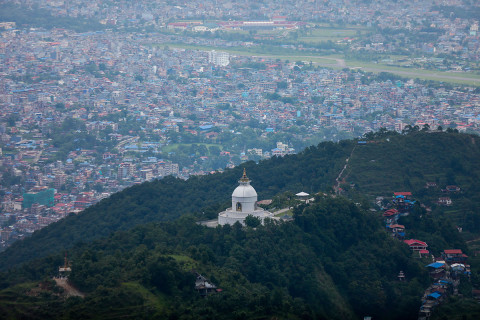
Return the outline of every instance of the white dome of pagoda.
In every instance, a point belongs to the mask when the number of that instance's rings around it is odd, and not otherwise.
[[[246,175],[246,172],[244,168],[243,176],[239,181],[239,186],[232,192],[232,207],[219,214],[218,223],[222,225],[228,224],[232,225],[236,222],[244,223],[245,218],[249,215],[260,218],[263,222],[264,218],[271,218],[273,215],[269,212],[257,207],[257,194],[254,188],[250,185],[250,181]]]
[[[248,198],[255,197],[255,202],[257,198],[257,194],[255,189],[249,184],[241,184],[236,188],[232,194],[232,197],[241,198]]]

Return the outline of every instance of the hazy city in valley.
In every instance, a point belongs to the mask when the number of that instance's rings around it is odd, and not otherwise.
[[[180,0],[176,1],[140,0],[5,0],[0,2],[0,319],[399,319],[480,319],[480,2],[473,0]]]

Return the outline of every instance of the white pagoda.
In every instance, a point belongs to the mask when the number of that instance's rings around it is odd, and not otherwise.
[[[250,215],[258,218],[263,222],[265,218],[273,218],[273,214],[261,208],[257,207],[257,194],[254,188],[252,187],[244,169],[243,176],[239,181],[239,185],[232,194],[232,207],[227,209],[219,214],[218,219],[218,225],[225,225],[227,224],[232,225],[239,221],[243,225],[245,225],[245,218]]]

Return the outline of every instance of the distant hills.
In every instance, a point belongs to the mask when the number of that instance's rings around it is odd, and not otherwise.
[[[393,191],[411,191],[417,201],[412,214],[401,221],[406,227],[408,236],[426,241],[434,255],[446,248],[460,248],[472,257],[472,285],[480,284],[477,274],[480,265],[455,227],[463,227],[472,239],[480,234],[479,208],[480,140],[478,136],[449,132],[412,131],[403,135],[382,130],[362,140],[320,143],[298,154],[244,165],[261,200],[286,192],[320,192],[312,205],[300,205],[294,209],[294,223],[269,223],[256,229],[231,226],[209,229],[194,223],[199,219],[212,218],[229,204],[231,194],[244,168],[239,167],[222,173],[182,180],[167,178],[134,186],[112,196],[78,215],[72,215],[35,233],[29,238],[15,244],[0,255],[0,268],[14,268],[0,277],[0,318],[96,318],[128,316],[133,318],[230,319],[269,319],[273,317],[281,319],[354,319],[368,315],[378,319],[413,319],[417,317],[421,294],[428,282],[424,261],[413,258],[408,247],[385,233],[381,212],[369,210],[378,195],[390,200]],[[73,265],[70,280],[87,297],[66,299],[47,279],[56,273],[67,248]],[[204,299],[193,289],[194,279],[193,269],[223,290]],[[437,203],[438,197],[452,198],[453,206],[445,207]],[[401,270],[406,274],[407,282],[398,282],[397,275]],[[337,177],[340,185],[339,194],[333,195]],[[447,185],[459,187],[453,192],[445,189]]]

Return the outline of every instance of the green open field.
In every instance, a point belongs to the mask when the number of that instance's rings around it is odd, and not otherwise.
[[[346,66],[350,68],[360,68],[366,71],[379,73],[380,72],[388,72],[408,78],[418,78],[424,80],[431,80],[475,86],[480,86],[480,75],[470,73],[458,72],[437,71],[413,68],[405,68],[378,63],[379,64],[353,60],[345,60]]]
[[[234,55],[263,57],[283,60],[311,62],[324,67],[336,69],[351,68],[356,68],[375,73],[388,72],[407,78],[439,81],[448,83],[475,86],[480,86],[480,75],[470,73],[427,70],[408,66],[411,62],[408,56],[393,55],[379,63],[368,62],[352,59],[345,59],[342,54],[330,55],[316,55],[309,52],[301,52],[291,48],[285,48],[275,45],[259,45],[248,47],[238,46],[229,48],[200,45],[177,43],[154,44],[153,45],[205,51],[216,50],[228,52]],[[360,38],[371,32],[371,28],[360,26],[339,26],[311,24],[309,28],[294,31],[282,30],[256,30],[254,34],[265,36],[273,36],[280,41],[283,37],[287,43],[292,43],[292,34],[298,36],[294,42],[315,44],[327,41],[336,42],[345,38]],[[249,31],[239,30],[222,31],[232,35],[236,34],[241,35],[249,34]],[[167,30],[168,33],[177,33],[177,31]]]
[[[179,143],[175,144],[168,145],[162,148],[162,151],[165,152],[174,152],[180,148],[183,147],[190,148],[192,145],[192,143],[188,143],[178,144]],[[207,147],[208,148],[212,146],[216,146],[220,148],[220,150],[222,150],[222,146],[220,144],[216,144],[198,143],[193,143],[198,146],[203,145]]]
[[[297,61],[304,61],[322,64],[329,64],[333,65],[336,64],[335,59],[317,56],[312,56],[308,54],[302,55],[303,54],[293,55],[285,54],[281,53],[281,52],[277,54],[273,53],[266,53],[261,51],[254,48],[242,48],[244,47],[226,48],[209,46],[193,45],[189,44],[169,43],[155,45],[159,46],[167,46],[170,48],[175,48],[197,50],[205,51],[216,50],[230,53],[231,54],[243,56],[252,56],[259,57],[272,58],[284,60]]]
[[[248,47],[234,47],[228,48],[176,43],[168,43],[160,45],[178,48],[201,50],[218,50],[228,52],[235,55],[265,57],[284,60],[312,62],[321,66],[334,69],[355,68],[374,73],[389,72],[407,78],[436,81],[473,86],[480,86],[480,75],[471,73],[427,70],[408,66],[412,63],[408,56],[390,55],[390,58],[378,63],[368,62],[352,59],[346,59],[341,55],[314,55],[310,52],[302,52],[289,48],[284,48],[274,45],[264,45]],[[291,34],[298,34],[296,41],[314,44],[329,41],[336,42],[345,38],[360,38],[372,32],[371,28],[360,26],[334,26],[327,24],[320,25],[311,23],[309,28],[298,30],[256,30],[255,34],[264,36],[270,35],[278,39],[284,38],[287,43],[292,44]],[[250,34],[244,30],[222,30],[222,32],[232,35],[236,34],[241,35]],[[173,30],[165,30],[169,33],[179,33]],[[403,62],[397,60],[404,60]]]
[[[262,57],[293,61],[301,61],[312,62],[318,65],[333,69],[356,68],[375,73],[386,72],[392,73],[407,78],[439,81],[449,83],[473,86],[480,86],[480,75],[469,73],[457,73],[453,72],[439,71],[411,68],[405,68],[379,63],[374,63],[361,61],[350,59],[343,59],[340,55],[320,56],[315,56],[310,53],[302,54],[287,54],[283,52],[273,53],[264,52],[258,48],[254,47],[248,48],[229,48],[171,43],[155,44],[159,46],[167,46],[171,48],[178,48],[207,51],[210,50],[217,50],[227,52],[238,55]]]
[[[307,34],[298,38],[298,41],[311,43],[315,43],[324,42],[329,40],[335,42],[343,39],[347,37],[349,38],[358,37],[366,34],[370,30],[363,27],[352,27],[340,28],[324,27],[326,28],[314,29],[310,29]]]

